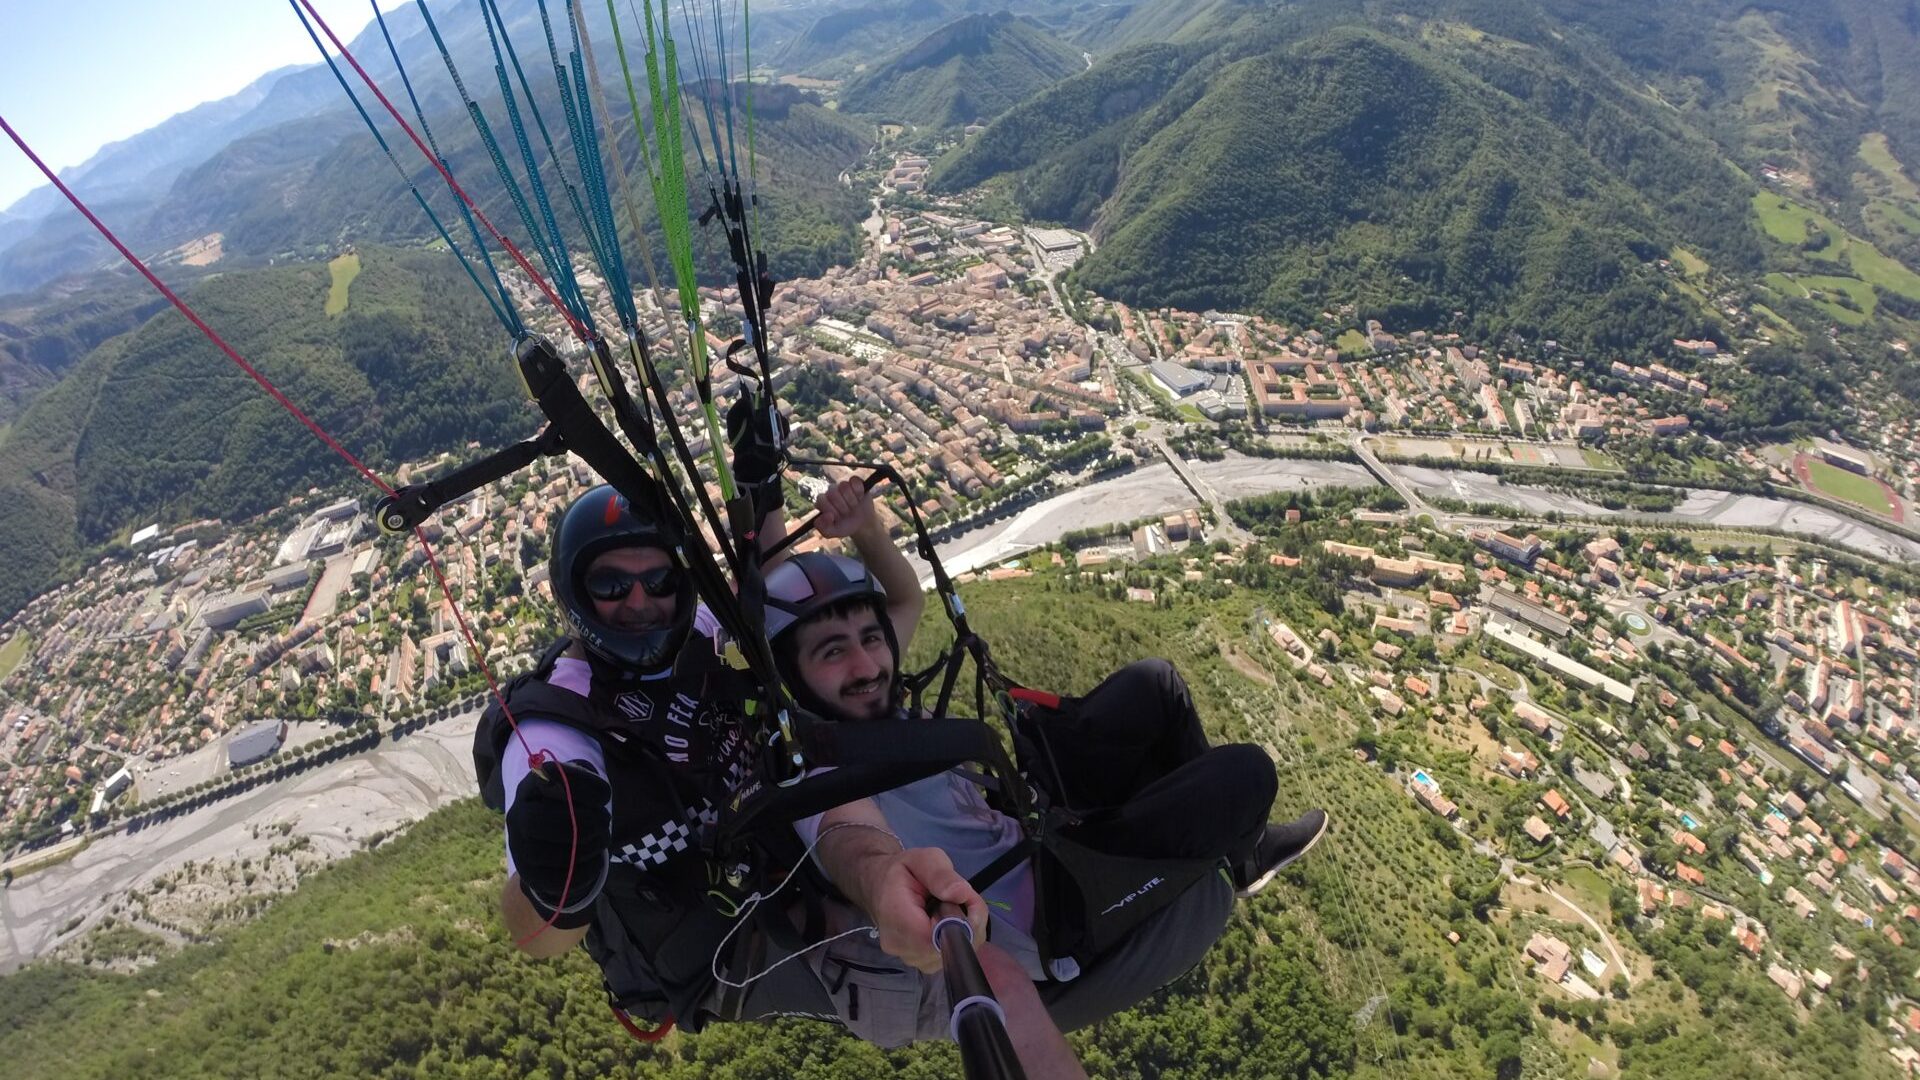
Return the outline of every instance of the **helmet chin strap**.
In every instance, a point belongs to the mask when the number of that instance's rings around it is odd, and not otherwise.
[[[616,689],[625,689],[643,680],[649,673],[643,673],[615,661],[603,655],[591,646],[583,647],[592,676],[593,683],[597,686],[602,685]]]

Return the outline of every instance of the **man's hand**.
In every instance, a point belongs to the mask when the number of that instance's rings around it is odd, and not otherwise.
[[[945,852],[937,848],[914,848],[863,862],[855,900],[867,912],[879,934],[879,945],[884,951],[923,972],[931,974],[941,970],[941,959],[931,939],[935,920],[929,913],[930,901],[943,901],[964,907],[976,941],[985,942],[988,910],[985,900],[960,875]]]
[[[587,916],[580,904],[591,899],[602,883],[609,854],[611,827],[608,783],[582,762],[568,762],[529,773],[516,789],[513,803],[507,813],[508,846],[522,887],[544,919],[557,909],[576,908],[572,918],[562,913],[553,924],[562,928],[585,924]]]
[[[858,480],[844,480],[830,487],[816,502],[817,519],[816,530],[825,539],[854,538],[877,535],[884,540],[885,534],[872,493]]]

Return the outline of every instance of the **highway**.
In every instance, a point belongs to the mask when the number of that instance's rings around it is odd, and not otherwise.
[[[1423,515],[1431,516],[1436,526],[1444,531],[1452,531],[1453,526],[1450,516],[1435,509],[1422,498],[1417,490],[1402,477],[1386,467],[1368,446],[1365,435],[1356,434],[1350,441],[1350,445],[1361,461],[1374,476],[1397,493],[1407,505],[1411,518],[1416,520]]]

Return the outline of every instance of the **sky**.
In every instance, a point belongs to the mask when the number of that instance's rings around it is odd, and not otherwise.
[[[319,56],[285,0],[0,0],[0,113],[55,170],[81,163],[106,143],[131,136],[196,105],[230,95],[276,67],[318,61]],[[0,135],[0,209],[45,182],[33,164]],[[342,40],[349,41],[373,19],[369,0],[313,0],[314,6]],[[383,12],[408,0],[379,0]]]

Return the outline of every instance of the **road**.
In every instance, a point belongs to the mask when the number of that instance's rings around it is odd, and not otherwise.
[[[1515,884],[1538,888],[1558,901],[1574,913],[1601,938],[1617,970],[1631,984],[1633,980],[1631,969],[1626,962],[1612,935],[1577,904],[1550,886],[1525,876],[1516,876],[1512,878]]]
[[[1226,502],[1215,488],[1196,475],[1188,463],[1168,445],[1161,428],[1157,425],[1149,430],[1147,436],[1186,487],[1209,507],[1215,519],[1213,532],[1215,536],[1240,546],[1250,543],[1254,537],[1236,524],[1227,509]]]
[[[1670,513],[1614,511],[1572,495],[1531,485],[1503,483],[1500,477],[1471,470],[1438,469],[1399,463],[1388,469],[1366,450],[1361,457],[1406,499],[1412,493],[1451,497],[1468,502],[1494,503],[1513,509],[1520,517],[1539,519],[1556,512],[1570,519],[1633,524],[1706,526],[1737,530],[1761,530],[1799,536],[1860,552],[1873,558],[1898,563],[1920,561],[1920,542],[1819,506],[1782,499],[1705,489],[1684,489],[1682,500]],[[1471,515],[1444,515],[1455,528],[1487,523],[1505,525]]]
[[[1373,475],[1395,491],[1406,502],[1410,515],[1416,520],[1423,515],[1431,516],[1436,526],[1444,531],[1451,531],[1451,519],[1443,512],[1436,510],[1422,498],[1418,491],[1396,472],[1388,468],[1371,450],[1364,435],[1356,435],[1350,441],[1350,445],[1365,466]]]

